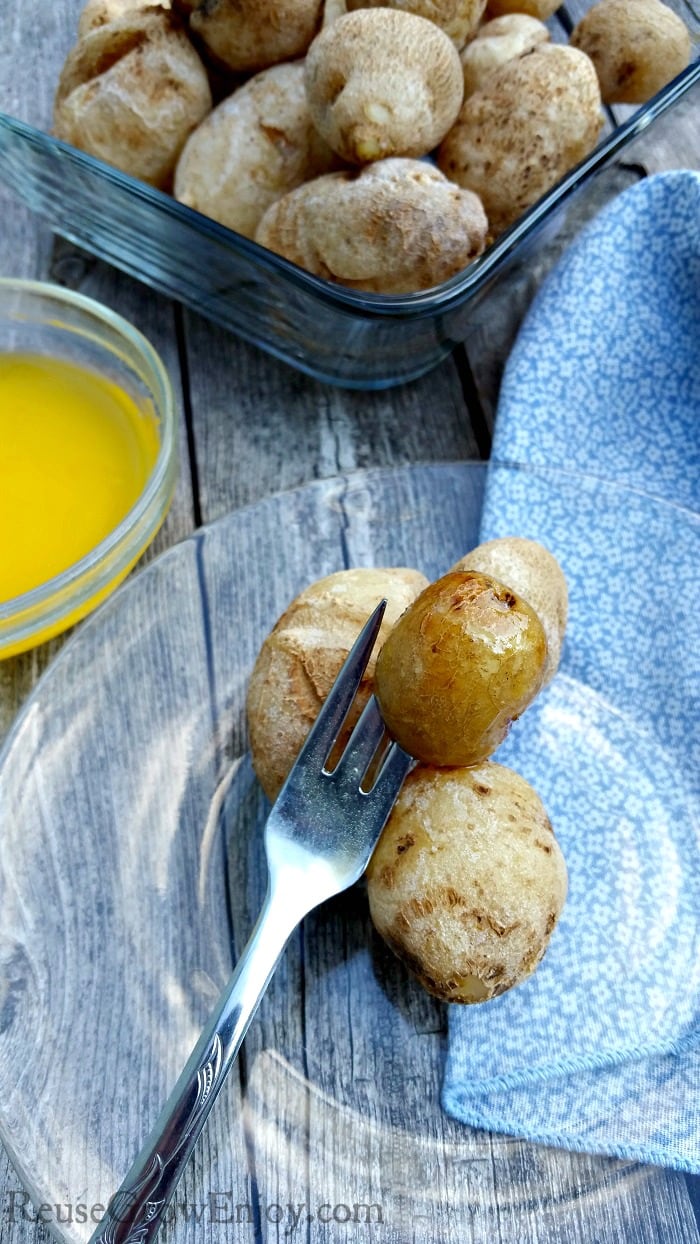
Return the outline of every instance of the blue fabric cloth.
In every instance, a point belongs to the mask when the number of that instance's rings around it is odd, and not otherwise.
[[[681,171],[645,179],[610,204],[581,234],[540,289],[520,332],[503,378],[481,538],[517,533],[540,540],[558,556],[570,585],[570,616],[560,673],[516,725],[494,758],[522,773],[543,797],[568,864],[570,896],[545,958],[531,980],[482,1007],[449,1007],[449,1041],[443,1093],[444,1109],[465,1123],[574,1149],[629,1157],[700,1173],[700,389],[700,174]]]

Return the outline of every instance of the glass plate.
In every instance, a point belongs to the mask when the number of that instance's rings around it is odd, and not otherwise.
[[[0,1134],[45,1221],[65,1244],[84,1244],[164,1101],[258,913],[265,887],[261,829],[267,811],[245,752],[244,701],[247,679],[263,636],[297,591],[318,576],[347,565],[412,565],[435,577],[476,542],[486,474],[483,464],[461,464],[371,471],[310,485],[234,513],[176,546],[139,574],[78,631],[36,687],[0,757]],[[174,1242],[363,1239],[519,1244],[561,1241],[650,1244],[663,1238],[669,1204],[684,1244],[700,1240],[682,1175],[632,1163],[564,1152],[461,1126],[441,1112],[439,1098],[445,1043],[445,1010],[413,982],[372,931],[361,886],[314,912],[292,939],[178,1190],[167,1237]],[[620,717],[582,684],[560,675],[551,689],[570,702],[561,757],[598,749],[610,710],[618,735]],[[548,500],[574,505],[583,478],[545,470],[538,474]],[[642,765],[631,714],[629,740],[613,757],[634,785]],[[626,491],[592,480],[588,490],[622,517],[629,509]],[[6,1214],[12,1224],[36,1216],[26,1191],[10,1191]],[[698,522],[684,510],[667,507],[679,539],[698,538]],[[651,763],[644,779],[663,794],[665,776]],[[492,488],[514,468],[496,467]]]
[[[0,177],[57,232],[296,367],[324,381],[354,388],[379,388],[413,379],[438,364],[477,324],[474,312],[502,276],[529,256],[531,245],[561,226],[574,197],[586,191],[591,199],[580,204],[579,224],[600,206],[595,178],[617,158],[644,166],[646,141],[661,142],[665,125],[671,135],[681,110],[697,111],[700,98],[700,63],[694,63],[618,128],[462,273],[430,291],[410,295],[386,296],[360,293],[319,279],[154,189],[57,140],[18,119],[0,113]],[[24,5],[22,19],[31,24],[31,6]]]

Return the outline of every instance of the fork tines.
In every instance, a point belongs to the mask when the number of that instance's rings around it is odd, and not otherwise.
[[[293,770],[312,769],[317,772],[323,770],[334,746],[359,688],[380,629],[387,602],[384,598],[370,616],[354,644],[298,756]],[[372,748],[372,754],[381,740],[383,729],[383,722]],[[373,733],[377,734],[378,727],[374,725]]]

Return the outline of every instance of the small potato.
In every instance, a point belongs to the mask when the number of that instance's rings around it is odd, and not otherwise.
[[[171,7],[170,0],[88,0],[80,15],[78,23],[78,37],[81,38],[92,30],[116,20],[128,13],[138,9],[158,6],[167,9]]]
[[[177,18],[163,7],[148,7],[125,13],[123,17],[95,29],[79,40],[66,59],[57,89],[54,112],[54,132],[56,136],[135,177],[164,189],[169,186],[178,156],[188,136],[209,111],[213,102],[205,69]]]
[[[329,145],[345,160],[356,165],[393,156],[421,157],[429,152],[447,132],[457,117],[463,96],[463,82],[458,53],[449,38],[434,24],[412,14],[386,8],[362,9],[338,18],[313,41],[306,58],[306,91],[314,124]]]
[[[310,585],[291,603],[264,642],[252,673],[247,698],[247,711],[252,761],[260,783],[270,799],[275,799],[342,665],[367,618],[384,596],[388,603],[375,649],[364,676],[346,732],[351,728],[371,694],[377,652],[400,615],[427,583],[426,576],[407,568],[359,568],[336,572]]]
[[[191,11],[190,28],[204,44],[209,54],[223,67],[234,72],[256,72],[275,64],[303,56],[321,25],[324,0],[196,0],[187,6]]]
[[[486,6],[486,0],[347,0],[347,8],[350,12],[360,8],[377,7],[387,7],[412,13],[430,20],[440,27],[452,40],[457,48],[462,48],[472,34],[476,31]]]
[[[547,656],[544,672],[543,687],[550,682],[558,669],[568,613],[568,594],[566,580],[557,560],[547,549],[536,541],[519,537],[506,537],[484,542],[453,565],[452,570],[474,570],[493,577],[510,588],[530,604],[540,619],[547,642]]]
[[[563,0],[488,0],[488,15],[493,18],[515,13],[529,15],[544,23],[560,6]]]
[[[399,620],[378,656],[374,689],[387,729],[406,751],[423,762],[438,766],[475,765],[491,754],[504,739],[513,720],[520,715],[542,687],[547,651],[543,627],[533,608],[508,587],[477,571],[452,571],[427,587]]]
[[[598,75],[603,101],[608,104],[621,103],[637,104],[645,102],[659,91],[688,65],[691,54],[691,42],[689,33],[680,17],[659,0],[601,0],[584,15],[572,33],[571,44],[591,57]]]
[[[499,66],[528,52],[541,43],[549,41],[549,31],[542,21],[522,13],[512,13],[492,20],[481,26],[475,37],[460,53],[464,78],[465,98],[481,87],[487,76]]]
[[[438,151],[438,164],[442,171],[459,185],[473,190],[482,200],[493,234],[500,234],[594,148],[602,123],[600,90],[592,60],[577,49],[544,43],[525,55],[506,62],[488,76],[481,87],[464,101],[459,117]]]
[[[357,289],[387,294],[411,292],[435,286],[460,271],[483,251],[489,227],[478,197],[453,185],[437,169],[427,163],[399,158],[372,163],[358,175],[337,173],[315,179],[280,199],[266,211],[256,233],[256,241],[318,276]]]
[[[177,165],[174,190],[177,199],[251,239],[265,210],[280,197],[308,180],[336,168],[340,161],[313,128],[305,96],[303,61],[275,66],[258,74],[214,109],[188,139]]]
[[[348,11],[347,8],[346,0],[325,0],[323,7],[323,16],[322,23],[323,27],[328,26],[339,17],[343,15]]]
[[[564,904],[567,888],[566,866],[540,798],[524,779],[505,767],[487,761],[473,768],[435,769],[420,765],[408,776],[368,867],[367,880],[371,917],[378,932],[430,993],[448,1002],[477,1003],[493,998],[525,980],[541,961]]]

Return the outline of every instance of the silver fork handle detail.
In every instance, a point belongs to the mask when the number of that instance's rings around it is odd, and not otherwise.
[[[291,904],[274,897],[270,886],[260,915],[234,971],[151,1132],[90,1240],[90,1244],[148,1244],[156,1234],[189,1157],[227,1074],[235,1059],[246,1032],[290,935],[305,913],[290,910]]]

